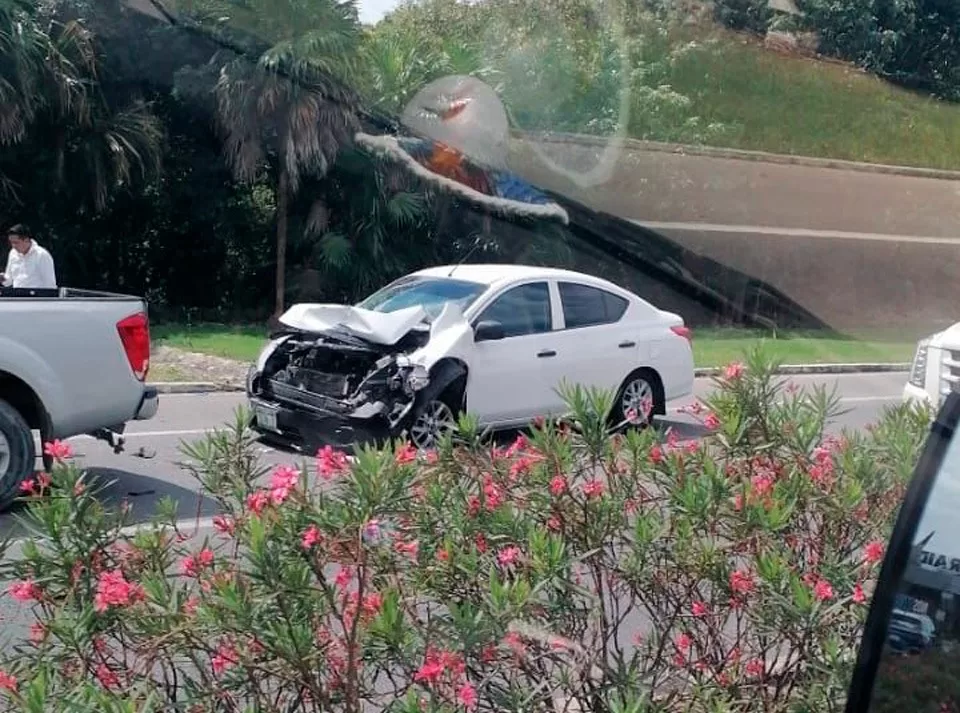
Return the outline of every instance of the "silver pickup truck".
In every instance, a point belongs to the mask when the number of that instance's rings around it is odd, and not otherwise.
[[[34,432],[44,441],[88,434],[109,441],[118,452],[123,447],[123,431],[128,421],[152,419],[158,409],[158,391],[146,384],[150,355],[149,322],[145,302],[136,297],[99,292],[63,288],[51,290],[0,289],[0,509],[6,508],[18,495],[21,482],[35,471],[37,455]]]

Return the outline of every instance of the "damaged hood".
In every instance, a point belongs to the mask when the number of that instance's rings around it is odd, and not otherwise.
[[[281,316],[280,322],[286,326],[302,331],[319,333],[337,330],[345,330],[356,336],[376,344],[389,346],[395,344],[412,329],[426,319],[428,313],[419,305],[387,313],[368,310],[354,306],[331,304],[300,304],[292,307]]]

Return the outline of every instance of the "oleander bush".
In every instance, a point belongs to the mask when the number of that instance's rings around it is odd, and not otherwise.
[[[262,466],[242,413],[234,425],[184,449],[188,465],[221,510],[210,528],[183,525],[168,506],[155,523],[131,527],[124,509],[108,508],[65,444],[47,444],[59,465],[25,486],[27,538],[9,544],[2,565],[8,593],[27,621],[4,649],[0,685],[4,709],[28,711],[397,711],[608,711],[612,713],[841,710],[878,563],[928,426],[929,413],[907,406],[892,408],[869,432],[844,434],[828,430],[840,404],[827,390],[800,390],[778,380],[760,353],[726,368],[711,396],[690,410],[703,437],[684,439],[674,430],[608,428],[609,393],[568,388],[569,419],[537,424],[511,442],[490,440],[468,416],[437,452],[419,453],[407,444],[358,450],[354,458],[325,447],[312,466]]]

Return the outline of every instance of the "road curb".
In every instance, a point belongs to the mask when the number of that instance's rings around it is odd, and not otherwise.
[[[833,375],[879,373],[894,373],[909,372],[910,363],[852,363],[850,364],[821,364],[799,365],[783,365],[776,370],[777,375]],[[720,375],[724,367],[695,368],[695,376],[700,378]]]
[[[150,385],[157,388],[159,394],[192,394],[244,392],[244,387],[228,384],[224,384],[209,382],[159,382]]]
[[[775,372],[780,375],[836,375],[866,373],[891,373],[908,372],[910,367],[909,363],[861,363],[857,364],[823,364],[801,365],[783,365]],[[159,394],[194,394],[217,393],[236,393],[245,391],[242,386],[204,382],[161,382],[150,385],[157,388]],[[716,376],[722,373],[723,367],[695,368],[695,377],[700,378]]]
[[[628,138],[622,138],[622,146],[632,150],[711,158],[738,160],[854,171],[867,173],[947,180],[960,180],[960,171],[954,170],[860,162],[851,160],[822,158],[750,150],[668,143]],[[614,139],[582,134],[555,132],[547,134],[516,131],[513,136],[520,139],[532,140],[548,143],[604,147],[613,143]]]

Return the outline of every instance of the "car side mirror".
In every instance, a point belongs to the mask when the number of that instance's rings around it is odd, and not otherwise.
[[[847,701],[846,713],[884,713],[888,711],[929,710],[956,711],[956,700],[950,693],[960,687],[960,670],[957,665],[960,639],[960,462],[960,439],[954,438],[960,419],[960,393],[951,393],[936,418],[900,510],[876,584]]]
[[[478,323],[474,329],[475,337],[475,341],[479,342],[484,341],[493,341],[502,340],[505,335],[503,324],[501,322],[492,320],[485,320]]]

